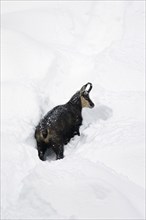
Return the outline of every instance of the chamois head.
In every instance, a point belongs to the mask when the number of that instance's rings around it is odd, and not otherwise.
[[[90,83],[88,83],[84,85],[80,90],[80,95],[82,108],[86,107],[89,108],[93,108],[94,106],[94,104],[91,100],[89,96],[89,94],[92,88],[92,84]],[[88,87],[89,84],[89,89]]]

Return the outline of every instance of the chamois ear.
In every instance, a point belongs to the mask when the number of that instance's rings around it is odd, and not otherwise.
[[[80,90],[80,94],[81,94],[86,91],[87,92],[89,93],[90,92],[92,88],[92,84],[90,83],[88,83],[84,85]],[[90,86],[88,90],[86,90],[86,89],[89,84]]]

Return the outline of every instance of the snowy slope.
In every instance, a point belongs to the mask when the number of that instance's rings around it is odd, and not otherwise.
[[[144,115],[144,1],[105,1],[88,1],[84,2],[58,1],[52,2],[42,1],[18,2],[2,1],[2,57],[1,80],[2,94],[1,141],[2,145],[1,152],[1,191],[2,197],[1,201],[2,219],[144,219],[144,198],[145,178]],[[83,109],[83,115],[84,119],[80,137],[74,137],[65,148],[65,159],[55,162],[55,156],[51,154],[47,161],[43,162],[39,160],[33,136],[35,127],[42,116],[55,105],[65,103],[79,88],[89,81],[93,83],[93,89],[90,96],[96,105],[94,109]]]

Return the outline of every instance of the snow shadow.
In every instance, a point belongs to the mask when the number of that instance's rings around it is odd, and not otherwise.
[[[54,149],[49,148],[51,149],[47,149],[47,151],[46,151],[44,156],[46,161],[51,162],[52,161],[56,161],[56,155],[53,150]]]
[[[113,116],[113,110],[109,107],[105,105],[98,105],[96,108],[96,105],[93,109],[85,110],[83,113],[83,118],[85,123],[88,122],[86,123],[91,123],[98,122],[96,121],[102,120],[106,121],[107,120]]]
[[[101,105],[96,108],[95,109],[97,120],[102,119],[103,120],[107,120],[113,116],[113,110],[109,107],[105,105]]]

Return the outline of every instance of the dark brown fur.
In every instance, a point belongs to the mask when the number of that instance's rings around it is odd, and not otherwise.
[[[37,143],[38,155],[41,160],[45,160],[44,155],[45,153],[48,148],[52,148],[56,154],[56,159],[60,159],[64,157],[63,152],[64,154],[64,145],[67,144],[74,135],[80,135],[79,129],[82,124],[82,108],[85,107],[93,108],[94,106],[93,102],[91,101],[89,97],[89,93],[92,88],[92,83],[88,83],[82,87],[81,90],[74,94],[74,95],[66,104],[57,106],[47,113],[37,126],[35,132],[35,138]],[[89,84],[91,86],[90,87],[87,91],[86,88]]]

